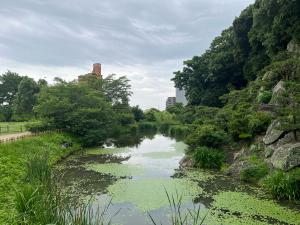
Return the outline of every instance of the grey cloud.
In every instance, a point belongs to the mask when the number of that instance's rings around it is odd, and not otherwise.
[[[239,15],[240,11],[255,0],[141,0],[33,0],[22,0],[18,1],[6,0],[1,0],[0,5],[0,57],[23,65],[51,67],[78,67],[93,62],[100,62],[106,65],[115,65],[115,67],[134,66],[143,66],[146,72],[142,76],[151,77],[164,77],[169,85],[173,85],[168,81],[174,71],[180,68],[171,68],[167,61],[176,61],[180,63],[184,59],[201,54],[209,45],[213,37],[219,34],[222,30],[230,25],[235,16]],[[152,74],[156,70],[154,66],[160,69]],[[146,87],[148,92],[152,87]]]

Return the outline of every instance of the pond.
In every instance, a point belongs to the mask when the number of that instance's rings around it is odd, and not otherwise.
[[[133,225],[153,224],[149,215],[159,224],[171,224],[170,219],[171,214],[167,194],[175,199],[181,198],[181,206],[183,213],[188,213],[188,208],[192,211],[200,209],[200,216],[205,219],[203,224],[300,224],[299,205],[288,203],[276,202],[267,198],[258,188],[241,183],[216,171],[192,170],[179,170],[179,162],[183,158],[186,147],[184,143],[160,134],[146,136],[130,136],[103,148],[87,149],[80,153],[71,156],[57,166],[57,170],[60,175],[59,183],[63,192],[67,195],[72,204],[89,201],[93,209],[102,210],[110,203],[106,217],[112,220],[112,224]]]

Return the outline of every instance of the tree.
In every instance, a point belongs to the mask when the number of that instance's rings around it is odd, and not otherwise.
[[[132,94],[133,93],[129,90],[131,89],[131,85],[129,84],[129,80],[124,76],[118,77],[120,78],[115,79],[116,74],[112,74],[107,77],[103,80],[103,91],[105,96],[113,103],[120,102],[118,103],[127,104],[129,103],[129,98]]]
[[[111,74],[113,75],[110,75],[104,79],[99,79],[96,77],[92,75],[87,75],[82,77],[79,82],[80,84],[85,85],[98,91],[104,95],[107,99],[109,101],[113,103],[114,105],[115,103],[128,104],[129,102],[129,97],[131,96],[132,92],[130,91],[131,87],[130,83],[129,85],[129,80],[124,76],[118,77],[120,78],[115,78],[116,74]]]
[[[0,76],[0,104],[3,105],[3,104],[12,105],[13,103],[13,101],[18,91],[18,87],[20,83],[23,78],[16,73],[9,71]]]
[[[36,103],[37,99],[37,94],[40,90],[39,86],[33,79],[28,77],[24,77],[20,83],[18,89],[18,91],[14,100],[14,113],[19,117],[26,119],[33,117],[33,108]]]
[[[145,117],[143,110],[137,105],[137,106],[132,107],[132,108],[131,110],[134,116],[135,121],[139,122],[140,121],[146,118]]]
[[[117,123],[115,119],[115,113],[112,109],[112,106],[110,102],[106,101],[102,94],[95,90],[83,85],[79,85],[75,83],[68,83],[62,82],[50,87],[42,89],[38,98],[38,103],[35,109],[35,111],[48,127],[52,127],[54,129],[61,129],[71,133],[79,137],[86,146],[88,146],[100,144],[114,132],[117,126]]]

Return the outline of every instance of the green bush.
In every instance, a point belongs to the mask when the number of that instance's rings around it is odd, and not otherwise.
[[[241,171],[240,178],[243,181],[254,183],[258,182],[261,178],[265,177],[268,173],[268,166],[265,164],[261,164],[257,165],[251,165],[251,166],[246,168]]]
[[[159,130],[159,131],[163,134],[169,135],[170,128],[170,124],[168,123],[162,123],[161,125],[160,123]]]
[[[298,167],[297,169],[293,171],[288,173],[284,173],[283,171],[276,171],[270,175],[265,178],[263,182],[263,185],[268,192],[273,196],[278,199],[290,199],[288,200],[296,199],[300,200],[300,170]]]
[[[261,134],[261,133],[266,131],[272,120],[272,116],[270,113],[266,112],[255,112],[248,117],[249,121],[248,124],[250,130],[252,134]]]
[[[155,123],[151,122],[140,122],[139,124],[138,122],[138,127],[139,131],[151,131],[155,130],[156,132],[157,128],[157,125]]]
[[[186,143],[192,147],[201,146],[213,147],[218,147],[220,146],[228,143],[228,137],[226,133],[222,130],[213,125],[202,125],[197,128],[194,132],[187,137],[186,142]]]
[[[272,92],[270,91],[265,91],[261,93],[260,93],[258,97],[259,104],[260,103],[268,104],[270,101],[272,97]]]
[[[195,149],[194,150],[193,159],[194,157],[195,163],[195,164],[197,167],[209,169],[220,169],[225,158],[224,153],[216,149],[210,148],[203,146]]]
[[[51,130],[51,126],[50,125],[46,123],[41,121],[36,121],[38,122],[34,122],[26,124],[26,129],[29,131],[34,133],[41,132],[49,130]]]
[[[190,130],[188,126],[180,125],[171,125],[170,128],[170,135],[173,137],[184,137],[188,134],[189,130]]]

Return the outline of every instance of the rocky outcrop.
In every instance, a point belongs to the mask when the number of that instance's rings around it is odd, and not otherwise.
[[[273,89],[272,97],[270,101],[270,104],[279,105],[280,103],[280,96],[282,96],[285,92],[286,90],[284,86],[284,82],[283,81],[279,81],[275,87]]]
[[[239,178],[241,173],[241,171],[242,171],[252,166],[252,164],[250,162],[246,161],[238,161],[234,162],[226,171],[226,174],[231,176]]]
[[[292,40],[288,43],[287,47],[287,51],[293,53],[300,54],[300,43],[296,43],[298,42],[294,40]]]
[[[192,159],[192,158],[187,155],[185,156],[180,160],[179,165],[180,163],[180,168],[187,168],[194,167],[194,163]]]
[[[287,171],[292,169],[298,166],[300,166],[300,144],[299,142],[297,143],[289,143],[281,146],[275,149],[274,152],[271,157],[270,160],[271,163],[274,168],[281,169]]]
[[[268,129],[264,138],[263,139],[264,144],[267,145],[273,144],[275,142],[281,138],[285,131],[281,130],[281,124],[279,120],[276,120],[272,122]]]

